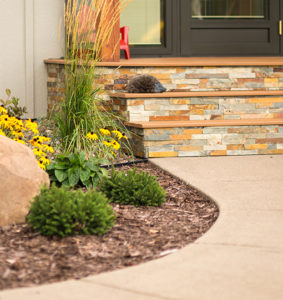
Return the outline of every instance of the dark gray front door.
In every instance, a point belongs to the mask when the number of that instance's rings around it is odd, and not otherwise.
[[[283,0],[181,0],[180,20],[181,28],[181,56],[270,56],[277,56],[282,55],[281,47],[282,39],[279,33],[280,10],[283,8],[279,6]]]

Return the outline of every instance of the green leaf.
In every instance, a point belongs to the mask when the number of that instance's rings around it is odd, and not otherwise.
[[[6,91],[7,96],[10,97],[11,95],[11,90],[7,88]]]
[[[52,162],[48,165],[47,165],[46,169],[47,171],[55,169],[55,164],[56,163]]]
[[[107,169],[103,168],[101,168],[101,172],[104,177],[107,177],[108,176],[108,172]]]
[[[88,180],[90,176],[90,171],[87,169],[80,169],[80,180],[83,182]]]
[[[66,187],[70,187],[71,186],[68,179],[64,180],[64,182],[63,180],[62,185]]]
[[[78,184],[80,177],[80,170],[77,168],[73,168],[68,170],[68,179],[71,187],[72,186],[76,186],[74,185]]]
[[[55,175],[58,181],[62,183],[68,176],[67,172],[60,170],[55,170]]]
[[[62,162],[60,163],[55,164],[54,168],[58,170],[62,170],[67,169],[68,165],[65,163]]]
[[[87,162],[87,167],[92,171],[98,172],[99,170],[99,166],[94,162],[90,160]]]
[[[79,156],[80,163],[83,163],[81,162],[85,161],[85,155],[84,151],[81,151],[78,156]]]

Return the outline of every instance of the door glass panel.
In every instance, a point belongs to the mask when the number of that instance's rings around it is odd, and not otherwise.
[[[248,19],[263,19],[267,17],[268,0],[191,0],[192,6],[192,17],[196,19],[233,19],[237,18]]]
[[[129,26],[129,43],[132,45],[163,45],[164,27],[163,0],[132,0],[121,14],[120,21],[121,26]]]

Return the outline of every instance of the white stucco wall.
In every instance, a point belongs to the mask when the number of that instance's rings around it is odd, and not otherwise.
[[[63,20],[64,0],[0,0],[0,98],[6,98],[4,89],[8,88],[12,90],[12,94],[20,99],[20,104],[28,107],[29,117],[38,117],[46,114],[47,108],[47,73],[43,60],[47,58],[61,57],[64,53],[63,49],[64,43],[62,34],[59,40],[59,27]]]

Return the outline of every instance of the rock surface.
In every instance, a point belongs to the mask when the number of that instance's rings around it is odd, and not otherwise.
[[[35,157],[31,149],[4,136],[0,136],[0,226],[21,223],[25,221],[25,218],[28,212],[30,201],[40,192],[40,186],[47,184],[49,186],[49,179],[48,174],[39,168]]]

